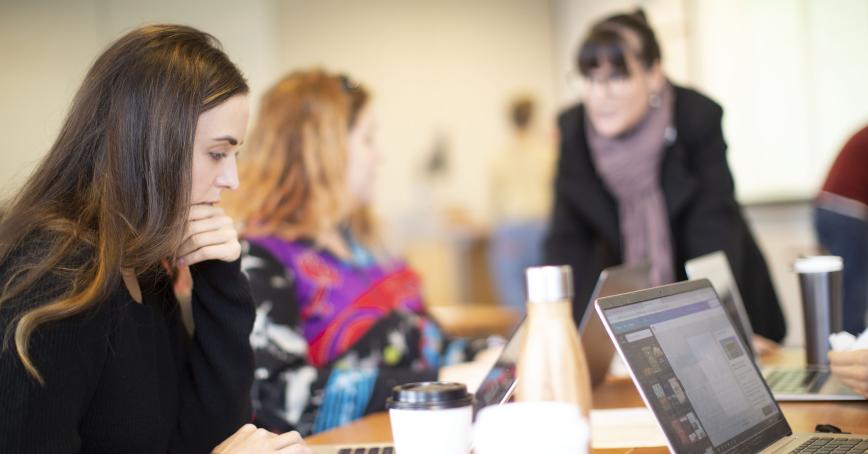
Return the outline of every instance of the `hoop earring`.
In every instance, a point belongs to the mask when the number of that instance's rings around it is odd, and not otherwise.
[[[652,108],[659,108],[662,104],[662,100],[659,93],[652,93],[649,97],[649,106]]]

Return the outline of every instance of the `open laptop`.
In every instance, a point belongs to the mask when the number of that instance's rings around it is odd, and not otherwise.
[[[760,369],[777,400],[798,401],[865,400],[862,396],[856,393],[838,380],[827,367],[810,366],[806,367],[768,368]],[[708,279],[717,293],[723,305],[724,309],[733,321],[734,325],[753,356],[751,340],[753,333],[747,313],[727,258],[724,252],[718,251],[688,261],[685,266],[689,279]]]
[[[643,289],[649,286],[650,265],[645,264],[636,266],[619,266],[607,268],[601,272],[580,324],[581,340],[584,348],[593,386],[601,383],[605,378],[615,354],[615,348],[596,312],[593,303],[597,298]],[[511,397],[517,384],[516,369],[521,342],[524,336],[525,324],[523,320],[513,333],[501,354],[475,393],[475,412],[486,406],[504,403]],[[315,454],[393,454],[393,447],[388,444],[358,444],[354,445],[311,445]]]
[[[685,268],[688,279],[708,279],[711,283],[723,305],[724,309],[733,321],[736,329],[752,355],[756,355],[752,345],[754,333],[745,307],[731,270],[727,257],[723,251],[718,251],[686,261]]]
[[[604,269],[599,276],[579,326],[581,340],[585,353],[590,375],[594,386],[604,381],[615,354],[615,347],[596,311],[593,303],[597,298],[611,296],[647,288],[650,284],[650,264],[642,264],[633,266],[622,265]],[[522,319],[497,361],[476,392],[475,413],[489,405],[505,403],[511,397],[520,378],[515,375],[521,343],[524,337],[525,323]]]
[[[645,289],[650,286],[650,265],[644,264],[633,266],[625,265],[607,268],[601,272],[580,323],[581,340],[591,378],[592,386],[596,386],[604,381],[615,354],[615,347],[612,342],[594,307],[594,301],[599,298]]]
[[[517,384],[517,377],[516,373],[518,357],[527,324],[522,320],[514,331],[498,358],[475,393],[474,411],[477,412],[486,406],[502,404],[509,400],[513,393]],[[395,454],[393,445],[388,443],[374,444],[324,445],[310,445],[314,454]]]
[[[666,437],[671,453],[724,453],[867,452],[868,437],[846,434],[794,434],[748,351],[708,279],[678,283],[597,300],[596,307],[621,356],[627,364],[633,379],[647,407],[651,409]]]

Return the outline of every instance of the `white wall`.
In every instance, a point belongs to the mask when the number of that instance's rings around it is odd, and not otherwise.
[[[448,142],[455,171],[440,197],[485,217],[488,196],[482,173],[507,132],[503,111],[509,96],[527,90],[540,98],[544,116],[577,100],[578,94],[565,75],[573,69],[576,48],[590,23],[610,13],[643,5],[662,40],[665,68],[675,81],[695,86],[720,102],[727,111],[724,125],[739,197],[743,202],[809,197],[815,193],[832,158],[847,136],[868,120],[868,4],[863,0],[645,0],[548,0],[417,1],[373,0],[363,2],[286,0],[220,1],[42,0],[35,2],[0,0],[0,112],[0,132],[7,141],[0,151],[0,196],[11,194],[50,145],[73,94],[90,62],[110,41],[126,30],[146,22],[186,22],[216,35],[251,80],[254,99],[286,70],[317,64],[352,75],[373,89],[386,159],[375,191],[377,211],[392,221],[416,207],[419,194],[409,189],[417,182],[420,162],[442,137]]]
[[[816,193],[832,160],[847,137],[868,122],[868,25],[868,3],[864,0],[656,0],[637,1],[616,0],[556,0],[554,4],[556,31],[556,73],[563,74],[572,69],[577,44],[593,22],[615,12],[643,6],[657,32],[664,53],[664,67],[674,81],[698,88],[722,104],[725,110],[724,130],[729,146],[729,161],[735,177],[738,197],[743,202],[766,201],[810,198]],[[574,102],[579,95],[561,80],[558,85],[558,99],[561,106]]]
[[[0,148],[0,194],[6,195],[20,185],[35,163],[50,146],[76,89],[101,43],[100,28],[95,2],[76,4],[61,1],[41,2],[0,2],[0,60],[4,68],[0,72],[0,134],[3,138],[3,144]]]
[[[725,132],[730,145],[730,162],[737,179],[738,194],[743,201],[812,197],[818,189],[832,160],[847,137],[868,121],[868,22],[868,3],[863,0],[843,0],[831,2],[818,0],[738,0],[723,2],[715,0],[693,0],[691,19],[692,57],[698,69],[694,82],[726,107]]]
[[[256,96],[267,80],[273,78],[275,39],[271,20],[274,7],[272,0],[255,0],[246,2],[193,0],[178,2],[167,0],[140,2],[129,0],[54,0],[24,1],[0,0],[0,61],[4,65],[0,75],[0,136],[5,139],[0,151],[0,197],[5,198],[13,194],[53,142],[74,95],[91,63],[108,44],[129,29],[147,23],[169,22],[189,24],[209,32],[220,40],[230,57],[243,69]]]
[[[374,92],[374,109],[378,115],[379,137],[385,158],[375,190],[376,209],[388,218],[418,212],[419,167],[440,137],[447,141],[454,173],[441,189],[441,203],[461,205],[480,217],[487,213],[488,191],[485,176],[491,156],[505,139],[507,128],[505,111],[509,97],[520,91],[526,91],[538,96],[542,116],[551,117],[554,101],[552,52],[553,44],[548,3],[533,0],[427,1],[370,0],[363,2],[329,1],[282,3],[278,16],[281,24],[279,32],[281,70],[318,65],[337,71],[345,71]]]
[[[489,198],[485,178],[489,160],[507,135],[505,111],[508,99],[518,92],[528,92],[539,98],[542,118],[550,118],[554,109],[553,36],[549,3],[535,0],[421,1],[374,0],[355,2],[337,0],[175,1],[98,0],[17,2],[0,0],[0,61],[6,62],[0,74],[0,134],[8,140],[0,150],[0,198],[13,192],[51,144],[76,89],[93,59],[116,37],[139,24],[159,22],[187,23],[214,34],[249,78],[254,100],[286,71],[314,65],[345,72],[372,89],[379,126],[379,137],[385,157],[375,189],[375,209],[389,222],[426,213],[433,217],[432,201],[420,202],[418,167],[440,137],[448,144],[454,172],[436,195],[441,203],[461,206],[484,219]]]
[[[123,31],[146,22],[186,22],[217,35],[251,80],[254,99],[286,70],[316,64],[349,73],[373,89],[386,159],[376,189],[377,211],[393,220],[417,206],[417,167],[439,137],[447,139],[455,170],[441,197],[483,216],[487,210],[486,163],[505,137],[504,107],[509,96],[520,90],[538,95],[545,115],[576,101],[578,93],[566,83],[578,43],[590,23],[615,11],[643,5],[661,39],[666,70],[676,81],[697,87],[713,97],[727,109],[724,126],[739,197],[743,202],[808,197],[815,193],[832,158],[849,134],[868,121],[868,2],[861,0],[645,0],[535,0],[427,1],[372,0],[363,2],[286,0],[220,1],[42,0],[33,2],[0,0],[0,132],[6,141],[0,151],[0,198],[13,192],[50,145],[85,70],[100,51]]]

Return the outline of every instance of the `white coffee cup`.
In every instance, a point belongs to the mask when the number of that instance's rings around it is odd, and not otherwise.
[[[467,454],[470,450],[471,446],[473,407],[473,395],[468,393],[465,385],[459,383],[441,382],[421,382],[396,386],[387,400],[392,433],[396,454]]]
[[[587,420],[583,418],[577,406],[566,402],[519,402],[483,408],[478,414],[474,429],[473,443],[476,454],[520,454],[532,453],[561,454],[587,454],[589,447],[589,425]]]

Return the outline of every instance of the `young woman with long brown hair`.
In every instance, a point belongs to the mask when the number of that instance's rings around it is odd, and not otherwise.
[[[247,82],[211,36],[188,27],[163,25],[138,28],[113,43],[91,67],[51,150],[0,219],[0,339],[0,452],[224,452],[307,452],[297,433],[274,435],[244,424],[251,419],[249,394],[254,361],[248,340],[255,312],[239,264],[240,247],[233,224],[218,205],[222,191],[238,188],[235,155],[247,132]],[[172,286],[172,275],[189,275],[194,283],[188,309],[193,323],[186,330]]]
[[[257,424],[278,431],[295,429],[303,433],[318,432],[346,423],[367,413],[383,409],[386,396],[394,385],[406,382],[441,379],[475,382],[481,380],[488,366],[481,362],[458,364],[483,347],[459,340],[448,340],[425,313],[419,278],[403,260],[389,255],[380,242],[367,210],[379,155],[368,91],[348,78],[318,70],[297,71],[283,78],[263,96],[257,125],[252,132],[240,173],[243,180],[251,183],[228,200],[233,211],[244,221],[244,236],[249,243],[242,266],[249,277],[258,313],[251,338],[256,358],[256,378],[252,394]]]

